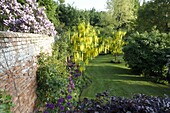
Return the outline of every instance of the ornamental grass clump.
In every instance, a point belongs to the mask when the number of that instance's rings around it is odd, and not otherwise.
[[[26,0],[26,4],[22,5],[15,0],[1,0],[0,3],[0,30],[7,31],[21,32],[26,33],[30,33],[43,34],[51,36],[55,36],[56,34],[55,28],[53,23],[50,22],[45,13],[45,8],[43,7],[38,7],[38,2],[37,4],[36,0]]]

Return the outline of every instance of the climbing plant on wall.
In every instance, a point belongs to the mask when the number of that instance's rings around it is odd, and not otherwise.
[[[45,8],[41,7],[38,7],[38,2],[37,4],[35,0],[26,0],[26,3],[22,5],[15,0],[1,0],[0,3],[0,30],[6,31],[23,32],[33,33],[44,34],[52,36],[54,36],[56,33],[54,25],[50,22],[45,13]]]

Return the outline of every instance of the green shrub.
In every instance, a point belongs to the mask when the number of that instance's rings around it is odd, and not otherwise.
[[[72,106],[69,105],[77,105],[77,103],[81,94],[82,90],[87,84],[87,79],[88,79],[85,74],[84,76],[81,71],[79,69],[79,65],[77,65],[73,62],[72,57],[69,53],[70,49],[68,48],[67,37],[66,33],[65,35],[62,35],[60,39],[56,40],[56,41],[53,47],[53,51],[52,56],[48,56],[44,54],[41,54],[38,61],[39,65],[37,72],[37,81],[38,85],[37,89],[38,101],[38,107],[47,107],[46,111],[52,110],[54,113],[72,109]]]
[[[12,97],[11,96],[6,94],[5,92],[0,90],[0,113],[13,113],[10,111],[10,107],[11,108],[15,105],[12,103],[12,99],[11,101]]]
[[[138,32],[134,33],[126,40],[126,44],[123,49],[124,55],[124,59],[130,68],[134,71],[139,73],[139,74],[143,73],[145,75],[160,77],[161,79],[165,77],[167,73],[167,69],[166,65],[167,61],[166,55],[169,54],[170,54],[170,40],[170,34],[160,33],[159,31],[153,30],[153,31],[149,33],[147,32],[139,34]]]
[[[58,99],[64,95],[67,89],[67,87],[66,87],[69,83],[68,76],[69,78],[69,73],[67,72],[66,65],[67,51],[67,44],[61,39],[59,40],[57,40],[53,47],[53,51],[52,56],[48,56],[44,54],[41,54],[38,61],[39,65],[37,72],[37,81],[38,85],[37,89],[38,101],[39,99],[40,103],[44,104],[47,102],[55,103]]]

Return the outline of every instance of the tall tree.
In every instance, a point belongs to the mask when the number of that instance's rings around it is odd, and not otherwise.
[[[67,30],[66,31],[74,26],[76,26],[80,23],[80,19],[81,15],[80,11],[75,8],[72,6],[68,4],[69,5],[62,4],[61,3],[57,9],[58,14],[58,18],[60,22],[60,24],[64,25],[60,28],[63,30]]]
[[[37,0],[37,1],[39,4],[39,6],[43,6],[47,9],[45,11],[47,15],[47,16],[51,22],[54,22],[52,23],[56,26],[54,27],[57,27],[59,23],[59,21],[56,17],[57,13],[56,12],[57,6],[58,8],[58,3],[56,1],[52,0]],[[59,0],[60,3],[60,1],[63,2],[65,1]]]
[[[96,11],[94,8],[89,11],[90,24],[93,26],[99,26],[101,21],[101,12]]]
[[[153,0],[149,2],[147,2],[141,6],[139,10],[138,15],[136,30],[138,30],[140,32],[147,31],[151,31],[154,26],[156,26],[159,31],[164,32],[170,32],[170,1],[168,0]]]
[[[108,13],[112,16],[112,20],[114,23],[114,27],[116,30],[121,29],[125,29],[129,30],[130,28],[130,27],[132,20],[134,20],[136,17],[136,9],[137,9],[139,5],[139,1],[137,0],[109,0],[107,1],[107,5]]]

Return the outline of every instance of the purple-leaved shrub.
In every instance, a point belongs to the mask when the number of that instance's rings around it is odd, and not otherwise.
[[[51,36],[57,35],[56,34],[55,28],[54,26],[47,17],[45,13],[45,8],[43,7],[38,7],[38,2],[37,4],[36,0],[26,0],[26,4],[24,5],[22,5],[15,0],[1,0],[0,3],[0,20],[1,28],[3,25],[3,30],[8,31],[21,32],[28,33],[45,34]]]
[[[65,113],[170,113],[170,97],[167,95],[163,96],[165,97],[152,96],[148,96],[144,94],[135,94],[131,99],[122,97],[110,96],[109,97],[109,93],[107,91],[105,92],[96,94],[96,98],[95,99],[91,99],[85,98],[75,104],[78,106],[73,105],[69,105],[73,108],[69,110],[65,110]],[[45,113],[53,113],[54,105],[55,104],[50,104],[46,106],[47,110],[43,112]]]

